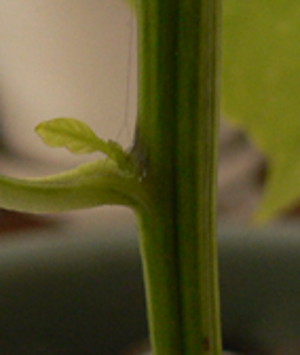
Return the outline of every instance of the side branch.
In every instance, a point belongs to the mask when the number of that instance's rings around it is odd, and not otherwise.
[[[135,177],[126,177],[118,168],[114,163],[108,160],[104,160],[82,165],[75,169],[58,174],[41,178],[29,178],[21,179],[3,176],[0,176],[0,207],[17,211],[33,213],[53,213],[86,208],[102,205],[125,205],[134,208],[138,205],[140,197],[139,187],[139,183]]]

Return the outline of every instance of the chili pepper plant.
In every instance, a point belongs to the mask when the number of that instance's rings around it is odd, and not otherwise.
[[[54,147],[64,147],[76,154],[85,154],[98,151],[105,154],[106,158],[84,164],[74,169],[53,176],[23,179],[0,176],[0,204],[3,208],[34,213],[51,213],[107,205],[123,205],[132,208],[136,214],[140,229],[139,244],[143,267],[151,342],[153,353],[157,355],[170,355],[221,354],[221,346],[216,233],[216,156],[219,104],[220,0],[137,0],[133,3],[138,25],[139,90],[137,119],[134,141],[130,149],[125,149],[113,140],[103,141],[83,122],[76,119],[63,117],[40,123],[35,129],[47,145]]]

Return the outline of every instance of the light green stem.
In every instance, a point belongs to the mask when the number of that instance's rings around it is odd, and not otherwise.
[[[221,353],[221,346],[216,239],[215,228],[216,153],[218,104],[219,100],[218,84],[218,58],[220,18],[220,0],[146,0],[138,2],[140,75],[140,98],[138,127],[134,151],[143,163],[146,174],[143,184],[157,209],[155,215],[146,212],[141,215],[143,234],[141,245],[144,262],[149,318],[153,350],[156,355],[167,355],[182,354],[186,355],[203,354],[217,355]]]
[[[34,213],[53,213],[98,206],[106,204],[115,205],[125,205],[135,209],[138,206],[143,206],[143,190],[140,184],[134,176],[124,176],[115,163],[107,160],[103,160],[85,164],[77,168],[55,175],[42,178],[13,178],[4,176],[0,176],[0,206],[3,208]]]

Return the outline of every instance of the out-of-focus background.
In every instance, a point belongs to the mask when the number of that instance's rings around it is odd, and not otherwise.
[[[220,135],[219,189],[218,203],[222,289],[222,302],[224,306],[225,344],[228,349],[253,354],[296,354],[300,352],[297,331],[300,327],[300,288],[297,284],[297,273],[300,269],[299,198],[299,176],[297,142],[299,122],[297,107],[287,113],[298,122],[292,130],[297,134],[281,140],[291,142],[296,167],[291,174],[289,167],[282,175],[282,186],[286,179],[295,185],[295,192],[286,189],[289,200],[279,199],[277,212],[272,211],[272,192],[265,194],[268,179],[272,181],[277,161],[287,161],[272,153],[272,143],[280,147],[281,142],[264,137],[266,130],[274,131],[274,137],[280,135],[269,115],[261,108],[281,100],[277,93],[286,90],[285,97],[299,95],[286,86],[297,68],[292,65],[293,48],[290,55],[280,55],[290,40],[297,45],[294,18],[289,23],[289,12],[280,13],[281,2],[242,2],[226,0],[224,4],[224,93]],[[40,121],[58,117],[74,117],[85,121],[103,138],[118,140],[125,148],[131,144],[136,116],[137,92],[136,27],[133,12],[123,0],[50,0],[1,0],[0,5],[0,128],[1,142],[0,163],[1,173],[16,176],[38,176],[56,172],[73,166],[98,156],[76,157],[65,151],[46,147],[33,131]],[[147,336],[135,222],[132,212],[124,208],[101,207],[92,210],[72,212],[60,215],[29,215],[0,210],[0,311],[0,343],[7,354],[134,354]],[[266,211],[274,217],[265,227],[255,227],[252,219],[267,194]],[[255,40],[254,27],[257,32],[255,37],[278,38],[269,48],[262,41],[251,49]],[[254,60],[266,46],[270,60],[262,66],[259,60]],[[252,99],[252,109],[250,119],[244,112]],[[251,115],[255,115],[261,120],[250,125]],[[291,13],[300,15],[300,9],[296,6]],[[261,128],[260,122],[268,122],[268,129]],[[280,63],[290,70],[282,74]],[[285,126],[293,122],[287,118]]]

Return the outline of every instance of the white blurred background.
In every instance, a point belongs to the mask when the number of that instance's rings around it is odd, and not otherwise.
[[[78,157],[74,159],[68,152],[47,148],[34,133],[34,128],[40,121],[58,117],[74,117],[86,121],[103,138],[116,138],[126,146],[131,141],[136,112],[136,69],[135,26],[133,16],[128,5],[122,0],[53,0],[49,1],[31,0],[3,0],[0,4],[0,35],[1,39],[0,84],[0,116],[7,143],[11,148],[25,156],[43,161],[68,165],[72,162],[79,162]]]

